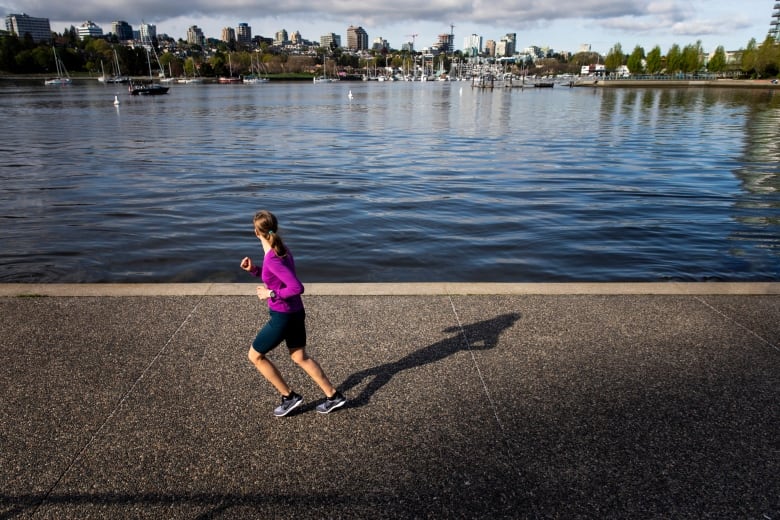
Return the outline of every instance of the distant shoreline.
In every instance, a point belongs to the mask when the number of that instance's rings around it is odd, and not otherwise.
[[[681,88],[694,87],[726,88],[775,89],[780,89],[780,82],[773,84],[771,79],[761,80],[744,80],[728,79],[706,80],[676,80],[662,79],[658,80],[648,79],[578,79],[573,84],[574,87],[626,88],[637,87]]]
[[[629,79],[578,78],[566,83],[557,83],[557,86],[612,88],[687,88],[691,87],[708,88],[778,89],[780,89],[780,81],[770,79],[752,80],[726,79],[684,79],[680,80],[666,79]],[[0,81],[42,81],[52,76],[49,74],[14,74],[0,73]],[[312,77],[305,75],[269,75],[269,81],[311,81]],[[97,76],[89,76],[71,75],[71,79],[75,82],[97,82]],[[138,82],[147,82],[151,80],[147,77],[133,77],[132,80]],[[216,78],[204,78],[206,83],[217,83]],[[359,77],[346,79],[345,81],[362,81]],[[153,81],[159,81],[156,77]]]
[[[54,76],[51,74],[16,74],[0,73],[0,81],[43,81]],[[277,75],[268,75],[269,81],[307,81],[311,82],[314,75],[298,74],[288,74],[284,75],[281,74]],[[75,83],[89,82],[100,83],[97,76],[93,76],[72,74],[68,77]],[[161,78],[149,78],[149,76],[130,76],[130,79],[134,82],[142,83],[147,82],[159,82]],[[206,77],[201,79],[206,83],[218,83],[218,77]]]

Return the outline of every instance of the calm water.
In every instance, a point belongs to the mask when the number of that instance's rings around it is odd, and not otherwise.
[[[153,282],[251,281],[238,266],[241,257],[262,255],[250,221],[255,210],[268,207],[280,217],[283,233],[295,254],[303,281],[529,281],[780,280],[780,95],[762,91],[722,90],[612,90],[568,88],[486,91],[472,90],[468,83],[369,83],[230,85],[174,85],[169,95],[155,98],[131,98],[123,88],[83,82],[64,88],[0,81],[0,282]]]

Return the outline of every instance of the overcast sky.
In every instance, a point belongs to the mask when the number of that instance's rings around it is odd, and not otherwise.
[[[700,40],[706,52],[711,52],[720,44],[730,51],[744,48],[752,37],[761,43],[768,33],[775,0],[430,0],[283,0],[82,0],[74,2],[59,0],[0,0],[0,13],[25,13],[31,16],[49,18],[52,30],[60,34],[72,25],[77,27],[89,19],[109,33],[112,21],[124,20],[137,29],[142,22],[156,25],[158,33],[165,33],[176,39],[186,38],[187,27],[198,25],[207,37],[220,38],[222,27],[235,27],[243,21],[251,26],[253,35],[272,37],[277,30],[299,31],[303,38],[318,42],[321,35],[333,32],[346,44],[346,30],[349,25],[361,26],[367,31],[370,44],[377,36],[386,39],[392,48],[399,48],[415,34],[415,48],[419,50],[435,42],[439,34],[453,32],[455,47],[461,49],[466,36],[477,33],[485,40],[499,40],[505,33],[516,33],[518,48],[535,45],[561,51],[578,51],[582,44],[590,44],[593,50],[605,54],[618,42],[627,54],[638,44],[647,52],[658,44],[665,53],[674,42],[682,47]]]

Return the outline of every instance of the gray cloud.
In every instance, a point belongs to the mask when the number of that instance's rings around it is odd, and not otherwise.
[[[735,30],[749,28],[751,25],[747,20],[740,16],[734,18],[715,20],[691,20],[679,22],[675,24],[671,27],[672,34],[690,36],[713,35],[729,34]]]
[[[557,37],[567,38],[570,32],[577,32],[590,40],[609,40],[623,36],[630,38],[641,37],[647,40],[672,39],[676,36],[716,36],[720,40],[739,30],[750,29],[754,36],[762,36],[768,28],[771,4],[767,4],[766,22],[757,21],[754,6],[765,0],[745,0],[739,4],[726,0],[668,0],[427,0],[423,3],[418,0],[319,0],[287,0],[280,2],[244,0],[80,0],[75,3],[58,0],[5,0],[5,12],[22,12],[56,21],[71,21],[77,24],[89,19],[103,25],[121,19],[135,26],[143,21],[155,24],[165,32],[169,23],[177,26],[177,36],[188,23],[203,23],[204,19],[244,21],[253,23],[278,20],[280,25],[291,20],[344,27],[353,23],[384,34],[382,28],[395,27],[401,34],[405,33],[404,27],[427,23],[445,30],[451,23],[463,30],[476,26],[490,32],[491,27],[521,32],[532,31],[543,35],[552,25],[568,33]],[[61,31],[63,27],[52,26],[53,31]],[[757,29],[758,23],[767,24]]]
[[[74,4],[57,0],[30,0],[24,2],[25,12],[34,16],[43,16],[55,20],[99,20],[104,21],[121,19],[133,23],[143,19],[151,23],[160,23],[173,18],[191,16],[231,16],[237,19],[252,19],[270,17],[313,17],[338,20],[372,20],[390,24],[418,21],[438,22],[445,25],[463,20],[473,23],[489,25],[523,24],[564,19],[590,19],[601,20],[631,16],[659,16],[680,20],[681,10],[675,0],[649,2],[645,0],[564,0],[556,3],[545,0],[449,0],[397,0],[390,2],[374,0],[359,2],[340,0],[321,1],[314,4],[309,0],[294,0],[260,3],[255,0],[174,0],[163,2],[156,0],[137,0],[119,3],[114,0],[84,0]]]

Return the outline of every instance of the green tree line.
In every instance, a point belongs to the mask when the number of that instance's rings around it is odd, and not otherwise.
[[[726,52],[723,46],[718,46],[709,60],[705,63],[705,55],[700,41],[681,48],[678,44],[671,45],[664,57],[659,46],[656,46],[646,54],[642,46],[636,46],[629,55],[624,53],[621,44],[617,43],[610,50],[605,59],[606,70],[613,71],[625,64],[632,74],[657,74],[663,72],[667,74],[693,74],[704,71],[719,74],[736,72],[751,78],[765,78],[776,77],[780,72],[780,45],[773,37],[769,36],[759,46],[754,38],[749,41],[747,47],[737,52],[732,61],[728,61]]]

